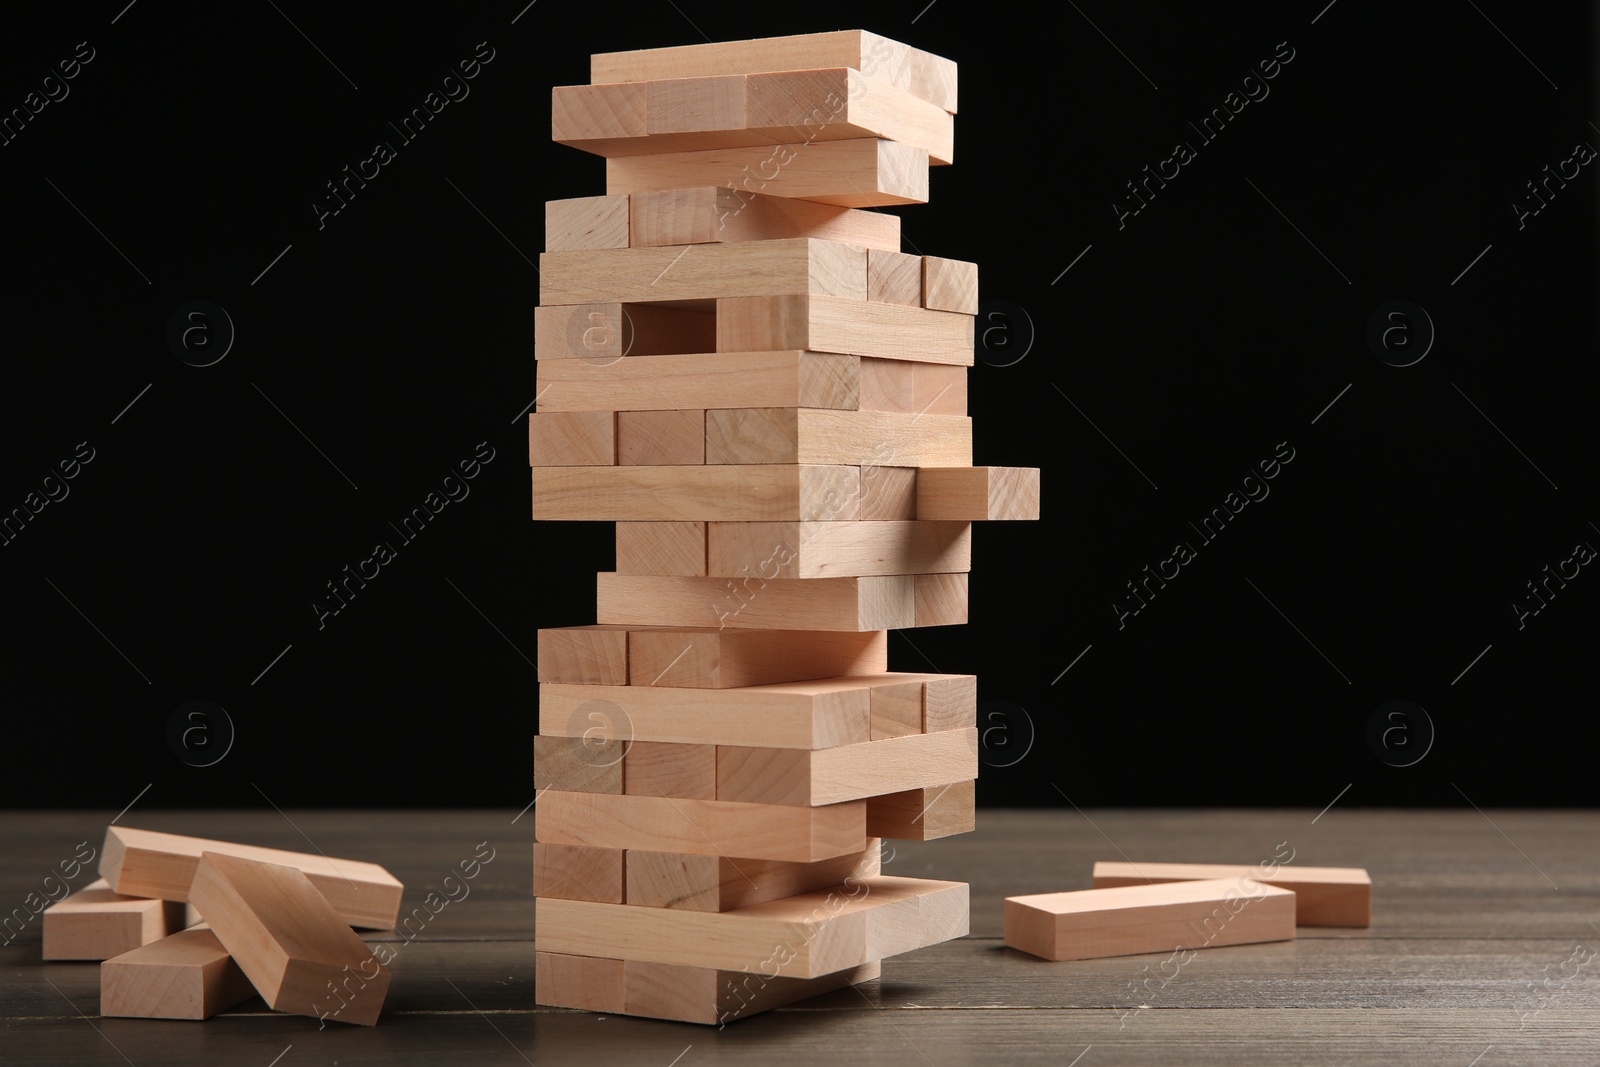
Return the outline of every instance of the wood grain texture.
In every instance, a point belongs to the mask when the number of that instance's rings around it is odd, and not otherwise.
[[[624,762],[625,792],[633,795],[716,800],[717,772],[717,747],[710,744],[692,744],[635,740],[628,748]]]
[[[615,903],[621,903],[625,900],[624,883],[625,873],[623,853],[617,849],[537,842],[533,846],[533,892],[536,897],[555,897]]]
[[[851,632],[666,628],[658,630],[637,630],[630,633],[630,667],[637,685],[722,689],[887,671],[887,631]]]
[[[864,851],[812,862],[794,862],[632,850],[627,851],[627,903],[636,906],[719,912],[831,887],[881,873],[881,850],[879,840],[870,838]]]
[[[540,360],[536,369],[540,411],[578,410],[633,411],[667,408],[693,409],[772,406],[853,409],[861,405],[860,382],[861,360],[851,356],[828,353],[784,352],[706,353],[583,359]]]
[[[924,255],[921,259],[922,270],[921,305],[926,308],[975,315],[978,311],[978,267],[973,263]]]
[[[594,302],[640,302],[705,299],[776,292],[815,293],[864,301],[866,293],[866,249],[838,242],[807,238],[787,240],[541,253],[539,267],[541,305],[573,305]],[[770,345],[765,349],[804,348],[808,346]]]
[[[1296,895],[1296,923],[1302,926],[1366,927],[1371,923],[1372,884],[1368,872],[1360,868],[1286,866],[1270,861],[1255,866],[1244,865],[1096,861],[1093,873],[1095,888],[1137,885],[1183,880],[1206,880],[1248,877],[1264,883],[1293,891]]]
[[[629,1015],[719,1026],[830,991],[880,978],[882,966],[878,961],[815,978],[769,977],[760,974],[629,960],[624,963],[624,1011]]]
[[[1005,520],[1036,520],[1039,516],[1039,470],[1031,468],[974,467],[970,468],[945,468],[920,479],[917,489],[917,514],[919,518],[970,521]]]
[[[971,315],[866,300],[793,288],[785,292],[769,287],[764,293],[726,293],[717,302],[717,349],[729,351],[796,349],[972,367],[974,360],[974,320]]]
[[[615,414],[599,411],[553,411],[529,413],[529,457],[531,466],[608,466],[618,463],[618,439]]]
[[[851,208],[867,208],[928,202],[928,151],[876,137],[666,153],[658,155],[608,158],[605,163],[608,195],[721,185],[747,191]]]
[[[703,576],[706,572],[706,522],[617,522],[615,535],[617,573],[692,576]]]
[[[635,247],[768,240],[810,237],[847,243],[873,249],[899,250],[900,244],[900,219],[882,212],[837,207],[741,190],[724,185],[709,185],[696,188],[650,191],[633,194],[630,203],[630,244]]]
[[[706,571],[712,576],[741,577],[750,574],[783,578],[799,578],[964,572],[971,566],[971,524],[910,521],[857,522],[847,523],[811,522],[758,523],[708,523]]]
[[[873,797],[868,800],[868,832],[878,837],[902,840],[927,841],[970,832],[975,829],[975,781],[970,780],[941,786],[932,786]]]
[[[663,521],[763,521],[793,519],[842,520],[857,518],[864,500],[870,499],[859,467],[851,465],[745,465],[590,467],[532,467],[532,507],[534,520]]]
[[[978,772],[976,728],[925,734],[920,733],[819,750],[807,750],[719,746],[717,754],[717,798],[723,800],[780,805],[828,805],[976,777]]]
[[[967,367],[892,359],[861,358],[859,370],[859,407],[864,410],[903,412],[915,415],[967,415]]]
[[[629,247],[630,211],[629,197],[624,196],[599,196],[547,201],[545,207],[545,251],[568,251],[585,249]]]
[[[801,629],[843,631],[867,631],[916,626],[912,575],[761,580],[758,576],[739,579],[628,575],[602,572],[597,575],[597,617],[601,622],[630,625],[676,625],[768,629]]]
[[[572,709],[567,730],[577,730],[577,735],[540,734],[534,738],[534,786],[536,790],[552,789],[619,794],[624,791],[624,774],[625,740],[611,736],[599,737],[592,732],[594,724],[586,714],[584,706],[580,704]]]
[[[702,410],[658,410],[621,411],[616,414],[617,463],[625,465],[662,466],[707,463],[706,411]]]
[[[626,628],[594,625],[540,629],[537,633],[537,672],[541,681],[557,683],[611,685],[628,685],[628,632]]]
[[[845,411],[799,408],[740,408],[708,410],[705,421],[706,454],[710,462],[742,464],[874,464],[910,467],[970,467],[972,452],[972,425],[967,416],[923,415],[875,411]]]
[[[100,968],[100,1012],[101,1016],[201,1020],[252,998],[257,991],[209,927],[201,924],[107,959]]]
[[[45,909],[42,916],[42,958],[46,960],[105,960],[159,940],[184,928],[185,910],[182,903],[130,896],[114,893],[105,879],[98,879]]]

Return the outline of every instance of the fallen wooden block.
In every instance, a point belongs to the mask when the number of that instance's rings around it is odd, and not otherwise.
[[[706,572],[706,522],[632,522],[620,521],[615,524],[616,573],[691,576],[704,576]]]
[[[887,631],[849,632],[666,628],[630,631],[628,654],[630,671],[635,685],[721,689],[887,672]]]
[[[208,852],[270,864],[280,864],[301,870],[327,899],[335,911],[351,926],[391,930],[398,915],[403,885],[378,864],[136,829],[124,826],[108,827],[98,870],[116,892],[126,895],[187,902],[202,853]]]
[[[42,919],[42,958],[46,960],[106,960],[162,939],[184,928],[185,909],[181,903],[129,896],[113,892],[105,879],[98,879],[45,909]]]
[[[1004,902],[1005,944],[1048,960],[1085,959],[1146,953],[1191,951],[1200,948],[1292,939],[1295,934],[1295,892],[1238,877],[1009,897]]]
[[[567,251],[584,249],[629,247],[630,207],[628,196],[596,196],[550,201],[545,204],[545,251]]]
[[[768,287],[765,293],[726,293],[717,302],[716,340],[718,351],[805,350],[964,366],[975,364],[973,315],[873,301],[793,287],[783,295],[772,295],[776,287]]]
[[[1097,888],[1161,883],[1184,880],[1205,880],[1248,877],[1266,884],[1293,891],[1296,895],[1296,921],[1299,926],[1367,927],[1371,919],[1371,881],[1367,871],[1361,868],[1307,867],[1272,864],[1268,866],[1172,863],[1095,862],[1093,883]]]
[[[779,292],[816,293],[865,301],[866,291],[866,250],[858,246],[809,238],[789,240],[542,253],[540,261],[540,305],[576,305],[597,302],[634,302],[705,299]],[[750,346],[747,350],[809,347],[804,345]],[[663,157],[638,157],[649,161]]]
[[[750,465],[570,467],[532,467],[532,504],[534,520],[625,521],[764,521],[798,519],[841,520],[858,518],[864,503],[881,499],[908,513],[914,505],[914,472],[909,483],[910,494],[873,496],[868,486],[888,483],[886,475],[900,468],[876,468],[877,480],[864,482],[862,468],[854,465]],[[873,514],[875,518],[912,518],[911,513]],[[673,618],[668,625],[687,621]]]
[[[1030,468],[972,467],[968,468],[943,468],[919,478],[916,509],[917,518],[968,521],[1001,520],[1035,520],[1039,518],[1039,470]]]
[[[592,411],[554,411],[529,413],[529,457],[531,466],[578,466],[613,465],[618,462],[617,417],[610,412]]]
[[[953,163],[953,118],[949,112],[889,83],[844,65],[829,68],[765,72],[745,75],[745,121],[750,129],[778,140],[791,140],[798,129],[808,146],[848,138],[878,138],[925,151],[932,166]]]
[[[189,895],[222,944],[269,1006],[276,1010],[365,1025],[375,1025],[389,987],[390,974],[305,874],[292,867],[208,852],[199,857]]]
[[[728,911],[767,901],[832,887],[881,873],[881,851],[877,839],[869,839],[866,850],[814,862],[780,861],[629,849],[626,854],[626,903],[637,906],[713,912]]]
[[[868,208],[928,201],[928,151],[877,137],[793,144],[765,145],[606,159],[606,189],[608,194],[636,193],[730,183],[739,191],[782,196],[849,208]],[[764,292],[794,290],[789,285],[764,284]]]
[[[971,524],[911,521],[795,522],[772,523],[707,523],[705,571],[710,575],[726,577],[805,578],[965,572],[971,567]]]
[[[867,821],[868,833],[881,838],[926,841],[971,831],[975,828],[975,780],[940,786],[932,786],[868,798]]]
[[[966,416],[792,408],[742,408],[712,410],[705,413],[706,456],[709,462],[740,464],[876,464],[912,467],[970,467],[972,452],[972,421]]]
[[[552,88],[551,128],[553,141],[580,146],[591,141],[602,142],[613,139],[642,138],[647,134],[647,87],[642,81],[615,84],[560,86]]]
[[[205,1019],[255,996],[256,990],[209,927],[204,925],[185,929],[102,962],[100,1012],[101,1016],[172,1019]]]
[[[776,749],[717,746],[717,799],[776,805],[828,805],[976,777],[978,772],[976,728],[928,734],[915,734],[820,750]]]
[[[809,237],[843,242],[873,249],[896,250],[900,249],[900,218],[881,212],[838,207],[745,191],[722,185],[708,185],[696,188],[649,191],[631,195],[630,244],[635,247],[788,239]]]
[[[619,352],[611,358],[540,360],[536,372],[540,410],[640,411],[664,408],[693,409],[766,406],[853,409],[862,404],[860,358],[830,353],[780,352],[716,353],[714,336],[702,352],[651,356],[631,354],[624,360]],[[872,394],[873,402],[891,403],[884,390]],[[964,386],[960,393],[963,409],[966,395]],[[875,371],[874,383],[884,375]]]
[[[624,963],[624,1012],[629,1015],[694,1023],[723,1025],[767,1010],[881,977],[881,962],[877,961],[814,978],[798,978],[629,960]]]
[[[624,903],[624,852],[617,849],[538,842],[533,845],[533,892],[536,897],[555,897],[616,903]]]
[[[537,672],[541,681],[555,683],[627,685],[628,681],[628,630],[624,627],[588,625],[575,627],[540,629],[537,633]]]
[[[871,737],[873,741],[922,733],[924,684],[920,680],[875,686],[870,693]]]
[[[923,732],[930,733],[976,726],[976,677],[972,675],[927,675],[925,679]]]
[[[601,571],[597,576],[597,620],[606,623],[633,625],[684,625],[742,628],[868,631],[916,626],[912,575],[762,580],[758,578],[729,579],[704,577],[626,575]]]

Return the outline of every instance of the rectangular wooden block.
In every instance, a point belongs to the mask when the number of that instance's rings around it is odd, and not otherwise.
[[[929,733],[968,728],[977,725],[976,708],[976,677],[972,675],[927,675],[925,682],[923,731]]]
[[[616,416],[610,412],[596,411],[555,411],[529,413],[529,448],[530,466],[538,467],[612,465],[618,462],[617,449]]]
[[[899,250],[900,244],[900,217],[880,212],[839,207],[745,191],[722,185],[708,185],[695,188],[659,190],[633,194],[630,204],[630,244],[635,247],[790,239],[810,237],[847,243],[873,249]]]
[[[766,901],[840,885],[849,881],[878,875],[881,871],[881,850],[877,839],[871,839],[865,851],[813,862],[793,862],[633,850],[627,852],[627,904],[639,906],[715,912],[728,911]]]
[[[709,76],[674,79],[658,79],[645,82],[646,104],[646,128],[650,138],[646,144],[637,146],[641,155],[658,150],[649,146],[662,143],[662,134],[681,134],[708,131],[742,131],[751,125],[746,116],[746,78],[741,74],[719,73]],[[703,148],[720,147],[714,143],[704,143]],[[694,147],[683,143],[684,148]]]
[[[882,80],[866,76],[846,65],[828,68],[757,73],[745,76],[745,119],[751,131],[768,135],[775,139],[813,144],[848,138],[877,138],[927,151],[930,164],[947,164],[953,161],[953,118],[948,112]]]
[[[624,791],[624,741],[616,737],[600,737],[589,731],[591,723],[580,708],[575,708],[573,714],[577,736],[543,735],[535,737],[534,783],[536,791],[551,789],[619,794]]]
[[[45,909],[42,920],[42,959],[47,960],[106,960],[159,940],[184,927],[184,908],[182,903],[121,895],[113,892],[105,879],[98,879]]]
[[[617,903],[624,902],[624,852],[616,849],[537,842],[533,845],[533,892],[536,897],[554,897]]]
[[[641,83],[621,84],[558,86],[552,89],[552,141],[581,148],[592,142],[604,142],[615,139],[646,136],[647,88]]]
[[[403,885],[379,864],[143,830],[122,826],[108,826],[98,870],[115,891],[123,895],[189,902],[189,889],[202,853],[210,852],[268,863],[290,866],[302,871],[325,896],[336,912],[351,926],[391,930],[398,915]]]
[[[1001,520],[1035,520],[1039,518],[1039,470],[1035,468],[971,467],[967,468],[944,468],[918,478],[916,513],[919,518],[970,521]]]
[[[916,485],[920,470],[914,467],[883,465],[864,465],[859,468],[859,473],[855,519],[861,521],[908,521],[916,518]]]
[[[975,778],[978,772],[976,728],[928,734],[916,734],[815,751],[718,746],[717,758],[717,799],[778,805],[827,805],[958,780]]]
[[[630,638],[630,669],[637,685],[721,689],[849,675],[880,673],[887,670],[887,631],[851,632],[709,629],[635,630]]]
[[[630,221],[630,204],[627,195],[588,197],[548,201],[545,206],[545,251],[568,251],[584,249],[627,247],[629,243]]]
[[[1239,877],[1007,897],[1003,908],[1006,945],[1051,960],[1085,959],[1292,939],[1295,935],[1295,893]]]
[[[624,1013],[624,964],[622,960],[542,951],[535,951],[535,994],[540,1005],[577,1009],[610,1014]]]
[[[541,682],[583,684],[628,685],[628,632],[626,628],[594,625],[572,627],[541,629],[537,632],[537,671]]]
[[[883,838],[903,840],[932,840],[971,831],[975,828],[975,782],[970,780],[941,786],[931,786],[868,798],[868,832]]]
[[[744,192],[761,193],[856,209],[927,202],[929,154],[927,150],[874,137],[793,144],[765,145],[609,158],[605,161],[608,195],[720,185]],[[790,286],[768,285],[765,291],[796,291]]]
[[[694,1023],[723,1025],[758,1013],[880,977],[882,963],[877,961],[810,979],[628,960],[624,964],[625,1013],[629,1015]]]
[[[774,406],[854,409],[860,405],[860,358],[830,353],[782,352],[714,353],[714,340],[703,353],[657,356],[540,360],[535,367],[540,411],[578,410],[636,411],[666,408],[691,409]],[[964,381],[959,395],[965,408]]]
[[[870,691],[871,739],[875,741],[890,738],[922,733],[924,684],[919,681],[876,686]]]
[[[700,626],[765,629],[798,629],[848,631],[895,629],[916,625],[912,575],[769,580],[630,575],[602,572],[597,575],[597,617],[600,622],[629,625]]]
[[[799,349],[902,360],[970,366],[975,362],[973,315],[872,301],[797,289],[776,296],[774,286],[761,293],[728,293],[717,301],[717,347],[719,351]]]
[[[702,410],[675,410],[620,411],[616,414],[617,434],[617,463],[627,465],[660,466],[707,463],[706,411]],[[712,462],[728,462],[713,458]]]
[[[922,306],[926,308],[975,315],[978,311],[978,272],[976,263],[925,256],[921,258],[922,274]]]
[[[641,302],[706,299],[777,292],[816,293],[864,301],[866,293],[866,249],[848,244],[807,238],[756,242],[554,252],[540,254],[540,305],[574,305],[595,302]],[[803,348],[807,345],[748,346],[745,350]]]
[[[375,1025],[390,984],[390,974],[305,874],[296,868],[204,851],[198,861],[190,897],[218,939],[271,1009],[364,1025]]]
[[[963,625],[968,622],[968,597],[969,575],[965,573],[944,573],[940,574],[916,574],[914,582],[914,612],[917,626]]]
[[[100,1012],[101,1016],[174,1019],[206,1019],[255,995],[254,987],[209,927],[204,925],[172,933],[166,937],[107,959],[100,968],[101,992]]]
[[[581,369],[570,366],[545,367],[546,361],[578,364],[599,371],[626,357],[637,357],[711,352],[715,346],[714,300],[671,305],[646,302],[594,301],[575,304],[555,304],[534,309],[536,367],[548,375],[579,374]],[[540,395],[541,410],[551,410]],[[656,401],[652,407],[673,406]]]
[[[1094,868],[1094,886],[1098,888],[1148,884],[1184,880],[1204,880],[1245,877],[1294,892],[1296,896],[1296,923],[1305,926],[1368,927],[1371,919],[1371,881],[1367,871],[1361,868],[1307,867],[1274,864],[1257,866],[1216,864],[1097,862]]]
[[[617,522],[616,527],[617,573],[692,576],[703,576],[706,572],[706,522]]]
[[[751,464],[690,466],[532,467],[532,503],[534,520],[625,521],[761,521],[803,519],[835,521],[857,518],[864,499],[885,500],[883,493],[873,497],[864,491],[862,469],[852,465]],[[877,476],[872,485],[887,485],[889,479]],[[666,624],[691,624],[691,620],[677,619]]]
[[[922,306],[922,257],[897,251],[869,249],[867,265],[867,300],[900,304],[911,306]]]
[[[741,577],[751,574],[781,578],[800,578],[965,572],[971,568],[971,524],[911,521],[797,522],[771,523],[707,523],[707,573],[714,576]]]
[[[965,416],[908,414],[876,411],[845,411],[799,408],[737,408],[706,411],[706,454],[711,462],[741,464],[817,463],[822,464],[877,464],[910,467],[970,467],[972,450],[971,420]]]
[[[552,791],[543,794],[535,809],[537,837],[541,842],[761,859],[814,861],[866,850],[865,805],[859,801],[823,807],[780,806],[719,801]],[[605,955],[610,953],[566,949],[548,943],[549,950]]]
[[[877,358],[861,358],[859,368],[858,407],[863,410],[902,412],[917,415],[965,415],[967,411],[967,368],[962,366]]]
[[[691,744],[634,740],[628,747],[624,763],[625,792],[632,795],[712,800],[716,798],[717,766],[717,748],[710,744]]]

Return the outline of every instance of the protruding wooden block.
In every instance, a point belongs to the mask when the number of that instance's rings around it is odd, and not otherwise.
[[[916,625],[911,575],[774,580],[709,578],[627,575],[601,571],[597,576],[597,617],[601,622],[630,625],[678,625],[770,629],[804,629],[846,631],[896,629]]]
[[[917,681],[876,686],[871,690],[870,705],[872,741],[922,733],[924,683]]]
[[[624,627],[588,625],[562,628],[540,629],[537,634],[537,670],[541,682],[579,684],[628,685],[628,630]]]
[[[918,518],[969,521],[998,520],[1035,520],[1039,518],[1039,470],[1033,468],[973,467],[969,468],[943,468],[919,477],[916,509]]]
[[[357,926],[392,930],[399,908],[403,885],[379,864],[197,838],[117,826],[108,827],[98,870],[115,891],[123,895],[189,902],[190,890],[202,852],[208,852],[297,868],[309,877],[347,924]]]
[[[891,464],[907,467],[969,467],[972,451],[971,420],[965,416],[923,415],[874,411],[846,411],[797,408],[743,408],[706,411],[706,455],[712,463],[748,463]]]
[[[45,909],[42,918],[42,958],[46,960],[106,960],[159,940],[183,928],[184,908],[181,903],[121,895],[113,892],[105,879],[98,879]]]
[[[967,415],[967,369],[963,366],[927,363],[893,359],[861,358],[859,372],[859,407],[863,410],[903,412],[915,415]]]
[[[101,967],[101,1016],[173,1019],[205,1019],[255,996],[255,988],[207,925],[186,929],[105,960]]]
[[[647,134],[647,96],[645,84],[635,82],[620,84],[557,86],[552,91],[552,140],[578,148],[617,139],[643,137]]]
[[[765,195],[723,185],[636,193],[631,199],[631,243],[634,247],[785,239],[808,237],[845,242],[873,249],[900,249],[900,217],[880,212],[837,207],[783,197]]]
[[[591,725],[581,705],[573,709],[571,726],[578,736],[542,734],[535,737],[534,783],[536,791],[548,789],[616,794],[624,792],[624,761],[627,739],[608,735],[598,736],[588,732]]]
[[[629,243],[630,211],[629,199],[626,195],[588,197],[549,201],[545,204],[545,251],[553,251],[627,247]]]
[[[1371,879],[1366,869],[1354,868],[1287,866],[1275,862],[1258,866],[1221,864],[1096,862],[1094,869],[1094,887],[1099,888],[1138,885],[1185,880],[1207,880],[1223,878],[1248,878],[1294,892],[1296,896],[1296,924],[1307,926],[1368,927],[1371,919]]]
[[[928,201],[928,151],[874,137],[767,146],[737,147],[606,159],[607,194],[635,193],[739,182],[740,189],[857,209]],[[783,291],[784,286],[768,285],[766,292]]]
[[[571,305],[592,302],[650,302],[706,299],[777,292],[817,293],[863,301],[866,294],[866,250],[856,245],[808,239],[542,253],[540,263],[540,305]],[[750,346],[747,350],[809,347],[804,345]],[[648,161],[670,157],[637,157]],[[632,161],[613,159],[609,165]]]
[[[539,360],[536,370],[540,410],[605,410],[630,411],[666,408],[691,409],[770,406],[854,409],[860,405],[860,358],[830,353],[782,352],[713,353],[714,339],[703,353],[656,356],[632,355],[628,358]],[[963,386],[961,393],[963,409],[966,395]],[[901,410],[875,406],[875,410]],[[932,413],[952,413],[931,409]]]
[[[532,467],[533,518],[537,520],[660,521],[764,521],[794,519],[833,520],[854,519],[868,502],[907,507],[906,489],[901,482],[899,497],[875,490],[896,480],[877,467],[870,477],[855,465],[749,465],[573,467]],[[909,514],[876,515],[872,518],[911,518]],[[667,625],[685,623],[685,619],[673,619]],[[914,502],[914,482],[909,495]]]
[[[883,838],[906,840],[932,840],[971,831],[975,828],[975,782],[970,780],[939,786],[931,786],[868,798],[868,832]]]
[[[536,897],[554,897],[617,903],[624,902],[624,853],[616,849],[538,842],[533,845],[533,892]]]
[[[965,366],[974,364],[974,316],[946,311],[853,299],[812,291],[810,295],[794,286],[785,295],[773,295],[771,286],[765,293],[730,293],[717,302],[717,346],[719,351],[742,351],[796,349]]]
[[[625,1014],[709,1025],[723,1025],[780,1006],[875,979],[881,976],[881,962],[877,961],[811,979],[637,961],[624,962]]]
[[[867,265],[867,300],[922,307],[922,257],[895,251],[869,249]]]
[[[972,675],[926,675],[924,698],[924,732],[933,733],[976,726],[976,677]]]
[[[571,1008],[609,1014],[624,1014],[624,964],[622,960],[542,951],[535,951],[535,994],[539,1004],[555,1007]]]
[[[968,573],[941,573],[937,574],[919,574],[915,576],[914,607],[917,626],[964,625],[968,620]]]
[[[632,795],[716,800],[717,757],[715,745],[641,741],[634,741],[628,749],[624,762],[625,791]]]
[[[305,874],[295,868],[204,851],[196,867],[190,895],[218,939],[272,1009],[362,1025],[375,1025],[390,984],[390,974]]]
[[[776,805],[829,805],[978,776],[977,730],[971,729],[910,735],[821,750],[772,749],[719,746],[717,756],[717,799]]]
[[[1295,892],[1243,878],[1227,878],[1007,897],[1003,908],[1006,945],[1051,960],[1085,959],[1155,952],[1192,952],[1200,948],[1291,939],[1295,936]]]
[[[849,675],[873,674],[887,671],[887,632],[852,632],[704,629],[633,630],[630,639],[630,669],[637,685],[721,689]]]
[[[611,412],[595,411],[553,411],[529,413],[529,446],[530,466],[568,466],[612,465],[618,462],[615,417]]]
[[[971,524],[909,521],[859,522],[711,523],[707,525],[707,571],[714,576],[741,577],[753,574],[782,578],[797,578],[965,572],[971,564]]]
[[[703,576],[706,571],[706,522],[617,522],[616,527],[617,573],[691,576]]]
[[[837,139],[874,137],[927,151],[930,164],[947,164],[953,161],[954,124],[950,113],[880,79],[871,78],[845,65],[821,69],[778,71],[747,75],[746,79],[745,117],[751,130],[781,139],[794,140],[796,132],[811,145]]]
[[[922,270],[921,303],[925,308],[976,315],[978,311],[978,269],[975,263],[925,256],[921,258]]]
[[[638,906],[720,912],[852,882],[881,873],[881,849],[878,840],[871,838],[865,851],[813,862],[793,862],[633,850],[627,852],[627,904]]]
[[[642,410],[617,412],[617,462],[626,465],[660,466],[707,463],[706,412],[702,410]],[[727,462],[713,456],[711,462]]]
[[[746,88],[744,75],[720,73],[712,76],[650,80],[644,86],[647,100],[646,127],[650,140],[637,146],[639,155],[661,151],[662,134],[682,134],[703,131],[743,131],[753,124],[746,118]],[[708,148],[719,147],[717,143],[706,143],[698,147]],[[683,142],[678,148],[696,147]]]

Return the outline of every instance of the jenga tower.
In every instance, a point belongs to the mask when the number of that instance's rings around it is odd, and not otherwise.
[[[975,677],[888,672],[888,629],[966,623],[972,521],[1038,517],[1038,470],[974,467],[966,395],[977,305],[976,265],[900,252],[900,219],[868,208],[927,201],[928,165],[951,162],[957,74],[952,62],[860,30],[592,56],[591,84],[553,90],[553,139],[607,157],[607,195],[548,203],[536,330],[538,410],[529,417],[534,519],[616,521],[616,571],[598,574],[597,625],[541,631],[535,863],[537,995],[540,1004],[717,1024],[880,975],[880,959],[967,933],[968,886],[882,874],[881,838],[928,840],[972,829],[977,765]]]

